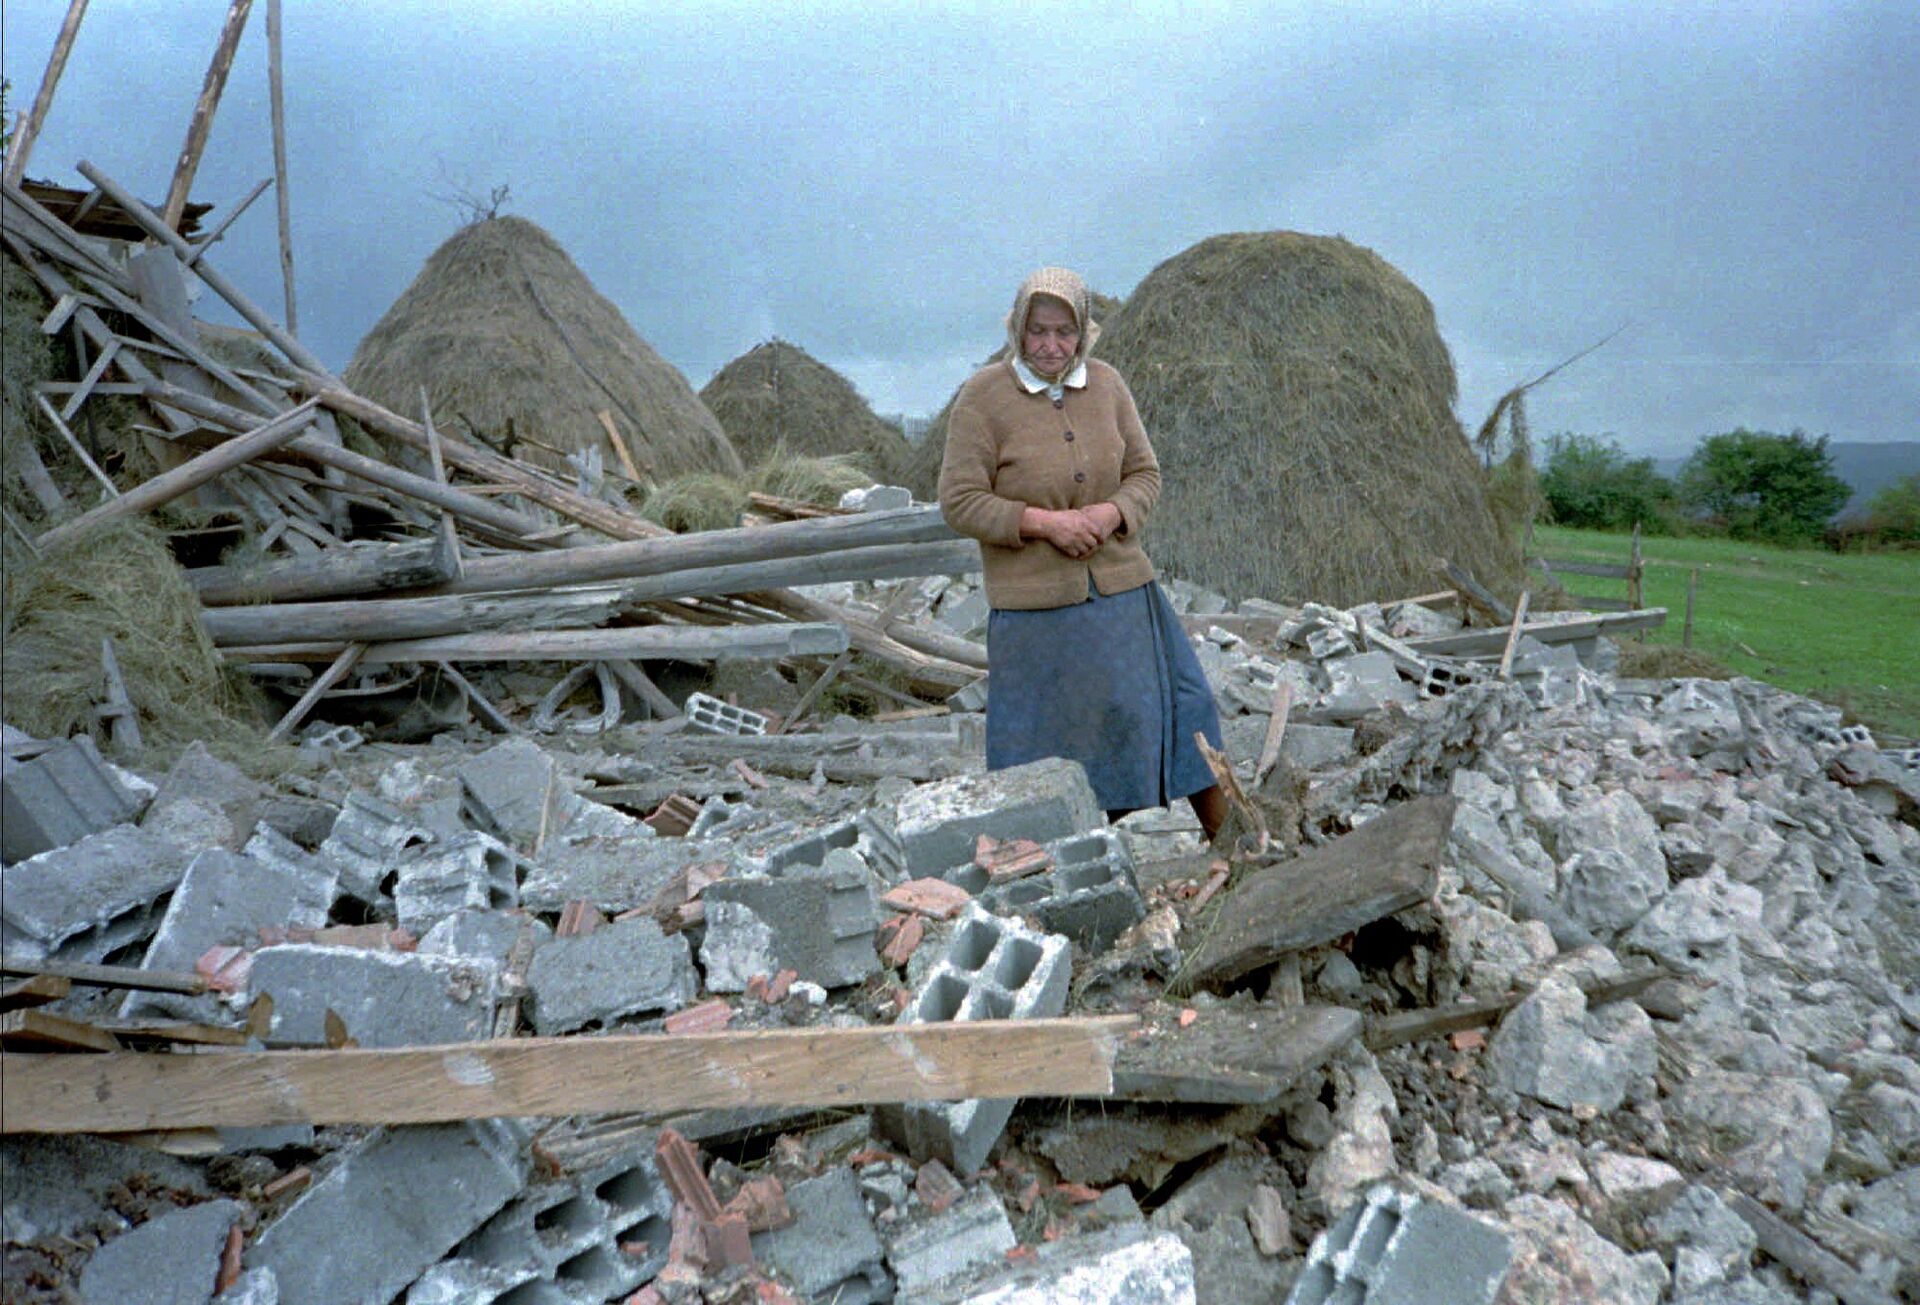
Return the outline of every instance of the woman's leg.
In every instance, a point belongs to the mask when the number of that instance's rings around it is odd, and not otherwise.
[[[1220,785],[1216,784],[1189,795],[1188,799],[1202,827],[1204,837],[1210,843],[1214,840],[1226,819],[1229,807],[1227,799]]]

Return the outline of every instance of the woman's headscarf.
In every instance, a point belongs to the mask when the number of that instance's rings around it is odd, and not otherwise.
[[[1033,297],[1038,294],[1045,294],[1065,302],[1073,313],[1080,332],[1078,348],[1066,371],[1070,373],[1088,358],[1100,333],[1100,325],[1091,319],[1091,294],[1084,280],[1070,269],[1045,266],[1027,277],[1018,290],[1011,313],[1006,320],[1010,358],[1021,358],[1026,320]]]

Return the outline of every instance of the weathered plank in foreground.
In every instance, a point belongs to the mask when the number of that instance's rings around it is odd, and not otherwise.
[[[1324,943],[1430,896],[1437,889],[1438,867],[1454,817],[1455,801],[1452,797],[1427,797],[1396,805],[1345,836],[1280,864],[1260,868],[1223,898],[1206,941],[1190,962],[1188,976],[1200,983],[1228,981],[1292,952]]]
[[[1136,1021],[1117,1017],[703,1034],[517,1039],[400,1049],[317,1051],[211,1052],[199,1054],[9,1055],[0,1061],[0,1133],[66,1133],[305,1123],[426,1123],[501,1116],[684,1110],[723,1106],[851,1106],[893,1101],[1109,1094],[1118,1040]]]
[[[1362,1014],[1342,1007],[1315,1005],[1281,1010],[1269,1006],[1245,1007],[1229,1004],[1202,1011],[1186,1026],[1179,1024],[1180,1008],[1175,1004],[1156,1005],[1143,1012],[1143,1032],[1123,1043],[1115,1067],[1113,1096],[1124,1100],[1214,1104],[1259,1104],[1277,1100],[1290,1085],[1357,1038],[1362,1030]]]

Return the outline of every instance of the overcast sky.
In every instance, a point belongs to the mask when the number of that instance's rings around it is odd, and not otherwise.
[[[1212,233],[1273,228],[1340,235],[1374,249],[1428,293],[1461,376],[1460,418],[1474,428],[1501,391],[1619,327],[1623,334],[1529,400],[1535,431],[1615,432],[1634,451],[1663,454],[1738,425],[1873,441],[1920,437],[1920,4],[1886,3],[1213,5],[1169,6],[621,4],[286,0],[287,94],[301,336],[328,362],[343,368],[355,346],[462,217],[435,193],[511,185],[508,210],[550,230],[596,285],[697,388],[731,357],[778,333],[850,376],[880,411],[932,412],[996,341],[1013,286],[1035,264],[1065,263],[1120,296],[1160,262]],[[28,172],[74,185],[82,157],[155,199],[164,193],[226,6],[94,0]],[[271,171],[264,0],[257,2],[193,195],[224,208]],[[6,0],[0,12],[11,111],[30,103],[66,0]],[[281,302],[271,197],[239,221],[213,261],[276,313]]]

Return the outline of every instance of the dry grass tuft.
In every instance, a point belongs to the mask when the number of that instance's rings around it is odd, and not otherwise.
[[[1696,650],[1675,645],[1629,640],[1619,642],[1619,675],[1626,678],[1651,679],[1669,679],[1692,678],[1723,680],[1734,678],[1735,672],[1713,658]]]

